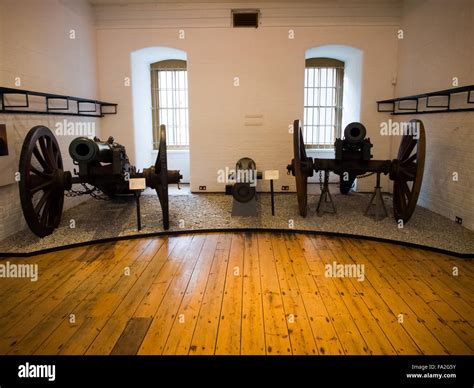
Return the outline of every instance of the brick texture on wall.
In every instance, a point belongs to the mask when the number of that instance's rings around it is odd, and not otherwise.
[[[23,141],[26,135],[31,128],[38,125],[43,125],[51,129],[54,133],[60,147],[65,170],[73,171],[74,167],[68,152],[68,148],[70,141],[76,136],[70,136],[58,135],[56,131],[56,125],[58,122],[63,123],[64,117],[60,116],[54,116],[30,115],[26,116],[14,115],[2,115],[1,122],[6,124],[8,136],[10,152],[14,153],[17,161],[19,160]],[[26,227],[26,223],[24,219],[19,198],[19,191],[17,182],[0,187],[0,229],[0,240]],[[72,123],[77,122],[88,122],[96,124],[96,133],[100,134],[99,126],[96,119],[92,118],[67,118],[68,122]],[[88,197],[77,197],[75,198],[67,198],[64,203],[65,209],[75,206],[86,199]],[[17,167],[14,172],[18,171],[18,162]]]
[[[0,7],[0,86],[91,98],[98,98],[96,70],[96,48],[94,18],[90,3],[86,0],[21,0],[1,0]],[[44,125],[55,131],[57,123],[66,119],[70,122],[95,123],[96,133],[100,134],[100,121],[96,119],[60,116],[1,114],[0,123],[6,124],[9,150],[15,156],[10,164],[0,157],[0,169],[5,172],[0,188],[0,240],[26,227],[22,212],[18,190],[18,184],[7,175],[16,172],[24,138],[29,130],[36,125]],[[74,136],[57,136],[66,169],[72,170],[73,166],[68,154],[68,144]],[[65,202],[65,209],[73,206],[86,198],[72,199],[67,198]],[[74,40],[69,34],[74,29]]]
[[[474,143],[474,121],[469,114],[455,114],[426,115],[418,117],[423,120],[427,134],[427,156],[425,164],[425,173],[422,190],[420,195],[419,204],[440,214],[454,221],[456,216],[463,218],[463,225],[470,229],[474,229],[474,155],[470,145]]]
[[[457,80],[459,86],[474,84],[474,51],[471,46],[474,39],[474,2],[467,0],[450,1],[432,0],[421,2],[414,0],[405,0],[403,8],[401,26],[404,32],[404,38],[399,45],[398,81],[395,95],[401,96],[446,89],[454,86],[453,81]],[[469,112],[419,115],[415,117],[423,121],[426,131],[427,146],[425,171],[419,204],[454,221],[456,216],[463,218],[463,226],[474,231],[474,154],[472,150],[474,142],[474,112]],[[459,96],[453,103],[458,104],[465,100],[465,96]],[[459,181],[453,181],[453,173],[458,173]],[[416,116],[397,116],[408,120]]]

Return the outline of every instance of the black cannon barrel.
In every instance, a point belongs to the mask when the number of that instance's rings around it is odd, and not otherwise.
[[[365,138],[366,134],[366,129],[364,125],[358,122],[354,122],[349,124],[345,127],[344,134],[344,139],[353,144],[354,144],[362,142]]]
[[[99,162],[108,163],[112,163],[113,152],[110,144],[108,143],[97,141],[84,137],[80,137],[75,139],[70,143],[69,150],[70,155],[74,161],[81,163]]]

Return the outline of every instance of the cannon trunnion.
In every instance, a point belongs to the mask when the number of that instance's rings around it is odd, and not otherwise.
[[[397,158],[392,160],[373,160],[370,151],[372,147],[370,139],[366,138],[366,128],[360,123],[351,123],[344,130],[345,139],[335,139],[335,159],[325,159],[307,157],[300,121],[295,119],[294,124],[293,139],[294,157],[287,167],[288,172],[295,176],[299,211],[300,215],[304,217],[307,215],[307,179],[313,175],[314,171],[324,172],[325,176],[323,191],[328,192],[327,184],[330,170],[340,176],[340,191],[344,194],[348,193],[358,175],[369,173],[377,173],[377,183],[376,190],[372,199],[377,195],[382,202],[380,187],[380,174],[388,175],[393,182],[393,201],[394,217],[397,222],[401,220],[405,223],[409,220],[415,209],[421,186],[423,175],[425,155],[425,132],[423,124],[420,120],[411,120],[407,133],[402,137]]]
[[[111,136],[105,143],[96,138],[92,139],[84,137],[75,138],[70,144],[69,152],[74,164],[79,167],[74,176],[68,171],[64,171],[62,159],[58,143],[54,135],[46,126],[36,126],[30,130],[24,141],[20,158],[20,165],[19,169],[21,176],[19,184],[20,196],[24,217],[32,232],[41,237],[51,234],[60,222],[64,199],[64,192],[71,190],[74,184],[89,185],[93,186],[92,190],[86,187],[86,191],[74,191],[75,195],[88,194],[98,189],[110,197],[121,195],[136,195],[136,190],[129,189],[130,179],[139,178],[145,178],[146,186],[156,190],[162,210],[163,220],[163,226],[166,231],[169,227],[168,183],[179,183],[182,178],[179,171],[169,171],[167,167],[166,142],[166,129],[163,124],[160,128],[160,145],[155,165],[140,172],[130,163],[124,146],[116,143]]]

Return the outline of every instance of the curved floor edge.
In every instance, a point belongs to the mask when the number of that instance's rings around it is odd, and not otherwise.
[[[342,237],[357,239],[362,239],[405,246],[453,256],[459,258],[474,258],[474,253],[463,253],[430,246],[397,240],[388,239],[370,236],[357,235],[346,233],[323,231],[318,231],[291,229],[255,228],[230,228],[228,229],[206,229],[188,230],[172,231],[154,232],[142,234],[134,234],[107,238],[76,243],[40,250],[28,252],[0,252],[0,258],[25,258],[47,253],[59,251],[72,248],[124,240],[130,239],[191,234],[216,233],[230,233],[249,232],[256,233],[263,232],[278,233],[323,235],[327,236]]]

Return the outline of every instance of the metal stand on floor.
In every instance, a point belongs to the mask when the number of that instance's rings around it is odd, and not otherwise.
[[[137,230],[140,231],[141,229],[141,219],[140,202],[140,198],[141,190],[135,190],[136,207],[137,225]]]
[[[336,209],[330,193],[328,185],[329,183],[329,172],[324,170],[324,183],[321,182],[321,174],[320,177],[321,193],[317,207],[316,211],[318,216],[322,216],[323,212],[329,213],[336,214]]]
[[[374,216],[376,221],[378,221],[388,216],[388,213],[385,206],[382,194],[380,183],[380,173],[377,173],[376,185],[374,189],[374,193],[372,195],[368,205],[364,213],[365,216]],[[370,210],[374,209],[373,212]]]
[[[276,215],[275,214],[274,197],[274,188],[273,179],[270,180],[271,199],[271,206],[272,216]]]

